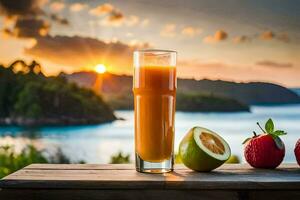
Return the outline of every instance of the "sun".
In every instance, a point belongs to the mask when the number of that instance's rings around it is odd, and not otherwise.
[[[100,64],[96,65],[94,69],[97,73],[102,74],[106,72],[106,66],[103,64]]]

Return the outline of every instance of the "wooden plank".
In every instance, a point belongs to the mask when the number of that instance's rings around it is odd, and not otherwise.
[[[0,192],[1,198],[9,200],[59,200],[61,199],[66,200],[70,199],[75,200],[80,200],[84,199],[93,200],[156,200],[164,199],[189,200],[223,200],[227,199],[234,200],[267,200],[265,199],[280,200],[284,199],[291,200],[296,200],[300,199],[300,190],[275,190],[277,191],[262,190],[258,191],[252,190],[235,191],[229,190],[216,190],[212,191],[206,190],[43,190],[45,189],[34,190],[26,189],[28,190],[23,190],[5,189]]]
[[[296,189],[300,190],[300,168],[294,164],[282,165],[279,169],[273,170],[259,170],[251,168],[247,165],[225,165],[215,171],[208,173],[200,173],[194,172],[186,168],[181,165],[175,168],[175,172],[163,174],[145,174],[136,172],[132,165],[32,165],[10,175],[4,178],[0,183],[0,188],[26,188],[53,189],[57,188],[64,189],[135,189],[139,188],[166,189],[197,189],[202,190],[206,189],[215,190],[235,190],[254,189],[258,190],[273,189]]]
[[[212,200],[210,199],[222,200],[227,199],[238,200],[238,194],[233,191],[216,191],[212,192],[204,191],[190,191],[178,190],[180,191],[172,190],[109,190],[50,190],[5,190],[1,192],[1,196],[3,199],[16,200],[57,200],[61,199],[66,200],[70,199],[75,200],[81,200],[85,199],[92,200],[158,200],[162,199],[185,200],[194,200]]]
[[[133,164],[32,164],[28,166],[23,169],[32,169],[36,170],[37,169],[41,170],[45,169],[62,170],[135,170],[135,168]]]
[[[77,170],[124,170],[122,169],[129,170],[135,170],[135,168],[133,164],[32,164],[24,168],[27,169],[47,169],[68,170],[70,169]],[[236,170],[253,169],[247,164],[224,164],[219,168],[217,169],[226,170]],[[283,163],[276,169],[294,169],[300,167],[295,163]],[[177,164],[176,166],[175,164],[175,171],[180,170],[184,170],[188,169],[183,165],[181,164]]]

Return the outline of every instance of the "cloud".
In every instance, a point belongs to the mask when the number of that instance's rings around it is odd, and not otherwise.
[[[161,31],[160,34],[162,37],[175,37],[176,35],[176,25],[174,24],[166,24]]]
[[[50,25],[45,21],[41,19],[36,19],[32,18],[26,19],[18,18],[16,21],[14,26],[13,29],[11,29],[5,28],[4,31],[5,33],[15,37],[22,38],[34,38],[47,35],[48,34],[50,29]]]
[[[69,25],[69,21],[65,18],[63,18],[61,17],[56,14],[50,14],[50,18],[54,21],[62,25]]]
[[[256,65],[269,67],[276,68],[288,68],[293,67],[293,64],[291,63],[281,63],[273,61],[268,60],[264,60],[262,61],[258,61],[256,64]]]
[[[23,1],[17,0],[0,0],[0,14],[8,17],[23,16],[27,16],[25,17],[42,15],[44,14],[44,12],[41,8],[41,6],[45,4],[46,1],[44,0],[21,0]]]
[[[140,20],[139,17],[138,17],[134,15],[130,15],[130,16],[126,18],[125,23],[126,25],[130,27],[135,25],[139,23]]]
[[[123,14],[121,12],[117,11],[114,11],[112,12],[100,21],[100,25],[107,26],[113,26],[117,27],[121,26],[124,22],[125,18]]]
[[[88,5],[83,3],[75,3],[71,4],[69,8],[71,10],[69,11],[75,12],[79,12],[88,7]]]
[[[50,4],[50,9],[54,12],[58,12],[62,11],[65,7],[65,4],[64,3],[59,1],[56,1]]]
[[[295,66],[291,68],[285,67],[280,68],[279,66],[275,71],[273,67],[258,67],[254,65],[240,64],[230,64],[222,62],[206,62],[200,59],[182,60],[179,59],[178,62],[178,68],[177,66],[178,74],[182,77],[188,78],[205,79],[203,78],[217,80],[219,79],[224,80],[241,82],[256,81],[260,81],[278,83],[284,83],[285,85],[294,86],[299,82],[300,67]]]
[[[275,36],[274,32],[270,31],[264,31],[266,32],[262,32],[260,36],[260,39],[265,40],[270,40],[274,38],[275,38]]]
[[[125,16],[123,12],[122,11],[111,4],[107,3],[99,5],[95,8],[89,10],[89,14],[94,16],[101,17],[103,18],[98,23],[102,26],[106,26],[119,27],[123,25],[130,27],[140,24],[140,26],[144,27],[148,25],[149,21],[148,19],[145,19],[141,21],[139,17],[135,15]]]
[[[100,20],[99,24],[103,26],[108,26],[119,27],[124,24],[128,26],[133,26],[139,23],[139,19],[137,16],[133,15],[126,17],[124,15],[119,9],[115,8],[112,4],[106,3],[101,5],[100,5],[95,8],[91,9],[89,12],[90,15],[98,16],[99,17],[103,17],[102,20]]]
[[[203,41],[203,42],[208,43],[216,43],[226,40],[228,37],[228,33],[223,30],[219,30],[217,31],[216,31],[214,35],[210,35],[204,38]]]
[[[106,14],[112,13],[112,12],[116,11],[115,7],[111,4],[107,3],[100,5],[90,10],[89,13],[91,15],[98,16],[102,16]]]
[[[288,34],[286,33],[279,33],[279,34],[272,31],[265,31],[260,34],[260,39],[263,40],[271,40],[275,39],[282,42],[288,43],[290,42],[290,38]]]
[[[32,56],[59,64],[68,66],[77,67],[81,69],[87,66],[93,66],[100,63],[108,63],[108,65],[117,68],[119,72],[123,70],[127,72],[131,70],[132,55],[133,51],[137,48],[145,48],[149,45],[145,43],[138,46],[133,46],[120,42],[104,42],[104,41],[92,38],[76,36],[47,36],[45,37],[40,37],[36,38],[36,44],[30,48],[25,49],[25,53]]]
[[[241,36],[237,36],[233,38],[233,42],[238,44],[239,43],[243,43],[252,41],[250,40],[252,39],[248,36],[243,35]]]
[[[195,27],[189,26],[185,27],[184,27],[181,32],[184,36],[193,37],[200,34],[202,31],[201,29]]]
[[[53,21],[63,25],[68,25],[69,21],[66,19],[61,17],[56,14],[52,13],[46,13],[42,8],[47,1],[48,0],[21,0],[23,1],[17,0],[0,0],[0,15],[5,16],[5,23],[3,24],[3,28],[2,33],[7,36],[11,36],[24,39],[25,38],[34,38],[48,35],[50,30],[50,22]],[[62,4],[58,4],[61,2],[55,2],[50,5],[53,9],[57,11],[63,8]],[[6,23],[7,20],[10,23]]]
[[[147,19],[142,20],[140,26],[143,27],[147,27],[149,25],[150,21],[150,20],[146,18]]]
[[[282,33],[278,35],[277,34],[277,39],[283,42],[287,42],[286,43],[290,42],[290,39],[288,34],[286,33]]]

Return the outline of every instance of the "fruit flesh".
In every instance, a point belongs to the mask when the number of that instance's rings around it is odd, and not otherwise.
[[[193,170],[198,171],[206,171],[204,172],[210,171],[218,167],[224,163],[230,156],[230,149],[227,143],[223,139],[222,143],[220,139],[218,139],[224,147],[224,154],[217,154],[211,151],[204,145],[200,139],[200,134],[201,136],[203,132],[207,132],[203,135],[209,138],[212,138],[209,130],[199,127],[195,127],[189,131],[180,143],[179,152],[181,159],[184,165]],[[196,143],[196,138],[198,140]]]
[[[225,149],[224,146],[219,139],[215,136],[211,134],[206,132],[202,132],[200,135],[200,139],[203,145],[214,153],[219,154],[224,154]]]

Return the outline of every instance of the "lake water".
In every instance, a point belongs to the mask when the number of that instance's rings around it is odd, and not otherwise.
[[[116,121],[112,123],[100,125],[79,126],[57,127],[45,127],[33,130],[29,130],[15,127],[4,127],[0,128],[0,145],[7,144],[11,144],[15,146],[16,150],[20,150],[25,145],[30,143],[41,149],[45,149],[52,152],[56,147],[60,147],[66,155],[67,155],[73,160],[83,160],[89,163],[108,163],[111,155],[120,151],[131,154],[133,161],[134,143],[133,120],[133,111],[116,111],[117,116],[126,119]],[[252,131],[260,132],[256,124],[257,121],[264,125],[264,122],[271,117],[275,122],[275,128],[285,130],[289,134],[282,137],[286,147],[286,151],[285,162],[295,162],[293,150],[297,139],[300,138],[300,104],[296,105],[272,106],[251,106],[251,113],[246,112],[230,113],[198,113],[176,112],[176,123],[175,152],[178,148],[178,144],[187,131],[194,126],[203,126],[215,131],[222,135],[228,142],[231,147],[233,153],[243,159],[243,148],[242,143],[244,139],[252,135]]]

